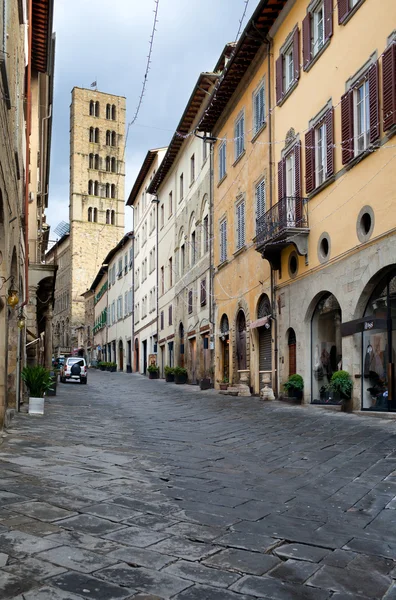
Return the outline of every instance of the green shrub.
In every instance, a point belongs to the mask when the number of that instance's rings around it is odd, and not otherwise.
[[[353,388],[353,384],[350,375],[347,371],[341,370],[335,372],[332,376],[330,382],[329,389],[334,393],[338,393],[342,399],[350,400]]]
[[[147,368],[148,372],[151,373],[158,373],[159,371],[159,366],[155,365],[149,365]]]
[[[52,389],[53,383],[52,377],[50,371],[39,365],[33,366],[25,366],[21,372],[21,376],[26,385],[29,390],[30,397],[35,397],[40,398],[44,397],[44,393]]]
[[[178,376],[187,376],[187,369],[184,368],[179,366],[175,366],[177,367],[174,367],[174,374]]]
[[[165,375],[173,375],[174,373],[174,369],[173,367],[165,366],[164,369]]]
[[[289,376],[288,380],[284,385],[285,390],[290,391],[288,390],[297,391],[302,391],[304,388],[304,381],[302,376],[298,374],[294,374],[294,375]]]

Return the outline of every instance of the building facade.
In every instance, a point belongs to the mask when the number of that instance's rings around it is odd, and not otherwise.
[[[154,360],[154,356],[157,352],[158,329],[157,316],[157,263],[158,207],[153,196],[147,191],[165,155],[166,147],[148,151],[128,198],[127,205],[133,207],[134,223],[134,303],[133,346],[134,359],[132,371],[145,374],[149,363],[149,356]]]
[[[211,360],[209,337],[211,333],[210,299],[210,145],[201,138],[191,134],[199,121],[217,77],[214,73],[201,73],[180,121],[163,160],[147,191],[157,196],[159,225],[158,238],[158,312],[159,360],[160,372],[163,377],[165,366],[181,366],[187,369],[189,383],[198,383],[200,379],[210,376]],[[180,132],[186,135],[184,140]]]
[[[93,334],[93,340],[91,357],[91,361],[102,362],[107,362],[107,334],[108,312],[108,266],[101,268],[93,283],[90,291],[94,297]]]

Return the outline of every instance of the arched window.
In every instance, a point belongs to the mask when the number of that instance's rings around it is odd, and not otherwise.
[[[93,195],[94,189],[93,181],[91,180],[89,180],[88,185],[88,193],[89,195]]]
[[[107,156],[106,159],[106,171],[109,172],[110,172],[111,168],[111,160],[109,156]]]
[[[111,116],[112,120],[116,120],[116,106],[114,104],[112,105]]]
[[[96,207],[93,210],[93,221],[96,222],[98,221],[98,211]]]
[[[223,314],[220,324],[220,330],[222,334],[229,334],[229,322],[228,318],[226,314]]]
[[[95,128],[95,143],[99,143],[99,128]]]
[[[115,212],[113,209],[111,212],[111,224],[114,225],[115,225]]]
[[[246,327],[246,319],[245,314],[242,309],[240,309],[237,316],[236,323],[236,346],[237,360],[238,370],[247,370],[247,349],[246,338],[247,334]]]
[[[99,101],[96,101],[95,104],[95,116],[98,117],[99,117],[100,113],[100,108]]]
[[[111,184],[111,198],[116,198],[116,186],[115,184]]]
[[[90,116],[95,116],[95,106],[93,101],[91,99],[89,106],[89,112]]]
[[[110,210],[108,210],[110,209],[106,210],[106,224],[110,224]]]
[[[89,168],[92,169],[94,168],[94,156],[91,152],[89,155]]]
[[[94,142],[94,128],[92,127],[90,127],[89,132],[89,140],[90,142]]]
[[[100,168],[100,159],[98,154],[95,154],[95,169],[99,170]]]
[[[90,206],[88,209],[88,222],[92,222],[92,209]]]
[[[196,230],[195,217],[194,212],[191,216],[190,221],[190,253],[189,251],[190,257],[190,265],[194,265],[196,263],[197,257],[197,249]]]
[[[99,196],[99,183],[100,182],[96,181],[94,183],[94,194],[95,196]]]
[[[106,198],[110,198],[110,184],[108,183],[106,183],[105,190],[105,196]]]
[[[113,157],[111,159],[111,170],[114,174],[115,173],[117,172],[116,163],[116,159],[117,158]]]
[[[111,144],[111,134],[110,130],[107,130],[106,133],[106,145],[110,146]]]
[[[257,314],[257,318],[259,319],[267,316],[271,314],[271,306],[270,301],[267,295],[268,294],[263,294],[260,298],[260,299],[258,303]]]
[[[111,136],[111,145],[115,147],[117,145],[116,142],[116,132],[114,131],[112,131]]]
[[[106,119],[110,119],[111,117],[111,106],[112,105],[108,104],[106,106]]]

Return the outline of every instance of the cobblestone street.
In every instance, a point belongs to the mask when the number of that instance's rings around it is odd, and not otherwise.
[[[261,598],[318,600],[355,598],[396,599],[396,477],[396,422],[317,409],[261,402],[256,398],[225,398],[212,391],[148,380],[140,376],[90,371],[88,385],[58,385],[58,396],[47,400],[44,418],[18,415],[0,449],[0,599],[48,600],[111,599],[244,600]]]

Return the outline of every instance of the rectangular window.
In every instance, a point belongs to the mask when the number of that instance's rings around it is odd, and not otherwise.
[[[323,46],[325,41],[324,20],[324,5],[322,1],[312,13],[312,25],[313,29],[312,42],[312,53],[314,57]]]
[[[124,274],[127,274],[128,270],[128,256],[126,253],[124,256]]]
[[[180,183],[179,187],[180,191],[180,196],[179,201],[181,201],[183,199],[184,195],[184,185],[183,172],[180,176]]]
[[[191,235],[191,261],[192,265],[194,265],[196,261],[196,234],[194,230]]]
[[[225,141],[220,145],[219,150],[219,181],[220,181],[225,177],[226,173],[226,143]]]
[[[263,83],[253,95],[253,131],[256,135],[260,129],[261,129],[265,122],[265,91]]]
[[[172,258],[169,258],[169,287],[171,288],[173,284],[173,263]]]
[[[184,243],[181,247],[181,265],[180,263],[181,271],[181,275],[185,274],[184,273],[185,267],[185,247]]]
[[[162,331],[164,328],[164,313],[165,312],[161,311],[160,316],[160,327]]]
[[[205,278],[201,280],[200,285],[200,300],[201,306],[202,306],[206,305],[207,299],[207,293],[206,282],[206,278]]]
[[[126,316],[129,312],[129,306],[128,297],[129,293],[127,292],[125,292],[124,297],[124,315]]]
[[[223,263],[227,258],[227,222],[225,218],[220,224],[220,263]]]
[[[117,272],[118,278],[122,277],[123,266],[122,257],[118,262],[118,274]]]
[[[295,155],[293,151],[286,157],[286,197],[295,197]]]
[[[326,175],[326,158],[327,154],[326,133],[326,126],[323,121],[315,130],[315,159],[316,171],[315,176],[316,186],[320,185],[324,182]]]
[[[205,216],[203,222],[203,249],[204,253],[208,252],[209,248],[209,223],[208,216]]]
[[[193,183],[195,180],[195,154],[193,154],[190,159],[190,183]]]
[[[368,79],[366,79],[356,87],[354,91],[354,104],[355,126],[355,153],[357,154],[365,150],[369,146],[370,140],[370,117],[369,94],[369,84]]]
[[[191,314],[193,311],[193,292],[194,291],[190,290],[188,292],[188,314]]]
[[[161,228],[164,227],[164,204],[161,205],[160,213],[161,219],[161,223],[160,221]]]
[[[161,293],[162,295],[165,293],[165,289],[164,272],[164,266],[162,266],[161,269]]]
[[[284,64],[284,85],[283,89],[285,94],[294,82],[294,58],[293,47],[291,44],[290,47],[285,51],[283,56]]]
[[[244,132],[245,129],[244,124],[244,114],[241,114],[235,123],[234,132],[235,143],[234,148],[235,156],[235,160],[239,158],[244,151],[245,147]]]
[[[169,217],[171,217],[173,213],[173,203],[172,190],[169,194]]]
[[[173,318],[172,311],[172,305],[170,305],[168,311],[168,324],[171,325],[172,325],[172,316]]]
[[[203,141],[203,145],[202,154],[203,162],[205,162],[207,158],[208,154],[208,145],[206,141],[204,139]]]
[[[131,270],[133,266],[133,246],[132,246],[129,251],[129,269]]]
[[[263,178],[256,186],[255,190],[256,210],[256,235],[260,229],[261,232],[263,223],[262,223],[266,210],[266,194],[265,179]]]
[[[236,207],[237,232],[236,241],[236,249],[238,250],[242,248],[245,244],[245,202],[243,199]]]

